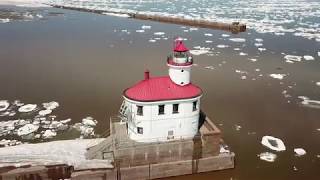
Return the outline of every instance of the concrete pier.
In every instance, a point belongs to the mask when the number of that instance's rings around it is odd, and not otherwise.
[[[113,158],[115,168],[101,171],[90,172],[90,177],[95,177],[98,179],[103,179],[103,177],[108,177],[112,179],[152,179],[191,174],[227,169],[234,168],[234,153],[220,153],[220,146],[223,142],[220,131],[212,122],[209,118],[202,114],[200,122],[201,126],[199,130],[199,134],[192,139],[186,139],[182,137],[176,137],[172,140],[168,142],[141,143],[130,140],[127,135],[125,123],[120,121],[119,118],[110,118],[111,135],[105,141],[95,146],[88,148],[87,158]],[[76,172],[72,174],[72,179],[87,179],[88,177],[86,173],[82,172]]]
[[[67,9],[80,11],[89,12],[100,14],[109,13],[121,15],[127,15],[128,17],[142,20],[146,20],[162,22],[167,23],[176,24],[206,28],[222,30],[229,31],[236,34],[241,32],[245,32],[246,30],[246,25],[239,22],[225,23],[221,22],[217,22],[209,20],[195,19],[186,19],[188,18],[170,16],[158,15],[148,14],[136,12],[128,12],[114,11],[106,10],[90,9],[74,7],[64,6],[51,4],[47,4],[53,7]]]

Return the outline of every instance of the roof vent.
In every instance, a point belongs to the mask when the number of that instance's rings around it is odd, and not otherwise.
[[[146,70],[144,73],[144,80],[148,80],[150,78],[150,74],[149,70]]]

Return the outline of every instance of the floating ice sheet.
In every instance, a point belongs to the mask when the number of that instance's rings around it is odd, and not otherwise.
[[[34,111],[36,109],[37,105],[35,104],[27,104],[23,106],[18,109],[18,111],[23,113],[28,112]]]
[[[27,124],[17,130],[17,134],[18,136],[22,136],[27,135],[34,132],[38,130],[39,126],[40,125],[29,124]]]
[[[262,152],[264,153],[260,153],[258,156],[260,159],[268,162],[274,162],[276,160],[277,156],[276,154],[269,152]]]
[[[246,42],[246,39],[242,38],[231,38],[228,40],[235,42]]]
[[[306,154],[306,151],[302,148],[294,148],[295,155],[298,156],[302,156]]]
[[[283,74],[270,74],[269,76],[275,79],[277,79],[281,80],[287,75]]]
[[[9,101],[5,100],[0,100],[0,112],[3,111],[7,110],[7,109],[10,105]]]
[[[313,100],[308,97],[304,96],[298,96],[299,99],[302,99],[302,102],[301,103],[303,106],[313,108],[320,109],[320,101],[318,100]]]
[[[263,136],[261,142],[261,144],[267,147],[272,150],[277,151],[285,151],[286,149],[286,148],[282,140],[278,138],[271,136]]]
[[[309,55],[307,55],[303,56],[304,59],[308,61],[313,60],[314,60],[314,57]]]

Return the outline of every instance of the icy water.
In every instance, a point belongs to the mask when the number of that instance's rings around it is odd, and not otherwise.
[[[167,75],[166,58],[171,49],[172,40],[179,35],[186,39],[186,45],[192,49],[194,54],[204,53],[200,55],[194,55],[195,63],[192,73],[192,82],[203,88],[202,108],[207,114],[222,130],[226,142],[236,154],[236,169],[174,178],[173,179],[269,179],[319,179],[320,161],[320,71],[320,44],[317,40],[319,33],[319,18],[317,14],[310,15],[311,12],[319,13],[319,8],[298,15],[308,14],[309,20],[304,21],[310,32],[301,36],[293,35],[301,25],[296,23],[290,32],[278,31],[263,33],[253,26],[247,32],[235,35],[228,32],[137,20],[50,8],[42,8],[38,9],[18,7],[0,6],[0,88],[0,99],[11,104],[6,110],[1,111],[0,124],[1,139],[14,139],[24,142],[35,142],[59,139],[71,139],[80,137],[82,129],[87,129],[82,133],[82,137],[92,137],[90,122],[95,122],[89,118],[82,122],[88,115],[98,121],[94,128],[96,136],[102,136],[109,125],[109,117],[117,113],[122,100],[122,91],[142,78],[145,69],[149,69],[152,75]],[[264,147],[260,142],[264,135],[270,135],[282,139],[286,147],[286,151],[276,152]],[[21,138],[18,133],[25,124],[33,124],[33,127],[40,127],[33,133],[36,137]],[[47,109],[41,104],[54,101],[60,104],[41,120],[38,111]],[[278,155],[274,162],[261,161],[257,155],[264,152],[271,152]],[[16,100],[26,104],[36,104],[37,108],[27,113],[17,111],[22,106]],[[295,156],[294,148],[304,148],[308,154],[300,157]],[[71,122],[62,123],[69,128],[57,128],[52,121],[58,122],[71,118]],[[49,131],[45,136],[46,129],[57,134],[48,139],[43,139],[50,135]],[[13,121],[18,119],[26,121]]]

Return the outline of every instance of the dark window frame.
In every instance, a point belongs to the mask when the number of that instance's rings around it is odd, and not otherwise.
[[[197,101],[193,101],[193,109],[191,110],[196,111],[198,110],[197,105],[198,105],[198,101],[196,100]]]
[[[164,115],[165,113],[165,105],[158,105],[158,115]]]
[[[137,133],[139,134],[143,134],[143,128],[141,127],[137,127]]]
[[[142,116],[143,116],[143,106],[137,105],[137,115]]]
[[[179,104],[173,104],[172,108],[173,106],[172,110],[172,113],[175,114],[179,113]]]

